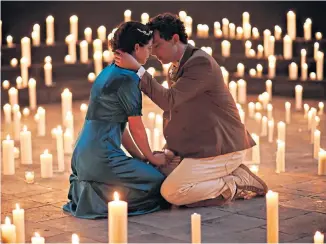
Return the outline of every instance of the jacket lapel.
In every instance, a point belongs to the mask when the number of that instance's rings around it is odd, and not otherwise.
[[[175,82],[181,75],[181,71],[183,66],[193,54],[197,49],[198,51],[198,48],[191,46],[193,45],[188,44],[186,48],[185,52],[181,60],[180,59],[180,64],[178,68],[178,70],[174,78]]]

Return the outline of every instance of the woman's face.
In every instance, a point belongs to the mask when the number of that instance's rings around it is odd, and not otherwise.
[[[141,46],[138,44],[135,45],[135,51],[133,53],[134,58],[142,65],[144,65],[147,61],[150,55],[151,55],[152,49],[152,38],[147,45]]]

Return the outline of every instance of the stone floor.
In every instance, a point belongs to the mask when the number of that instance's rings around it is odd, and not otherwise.
[[[44,138],[37,136],[35,123],[33,119],[34,113],[23,121],[33,133],[33,165],[29,166],[20,165],[19,159],[16,160],[16,176],[2,176],[1,201],[1,220],[10,215],[15,203],[19,203],[25,210],[26,232],[26,241],[30,242],[31,235],[36,231],[46,238],[46,243],[70,243],[72,233],[77,233],[80,237],[80,241],[86,243],[104,243],[108,241],[107,227],[107,219],[99,220],[85,220],[72,217],[62,212],[62,206],[67,200],[67,192],[69,185],[68,179],[70,167],[70,156],[65,157],[66,173],[55,173],[53,179],[41,179],[39,156],[47,148],[54,155],[54,170],[56,166],[56,157],[55,142],[50,133],[51,129],[60,124],[61,118],[61,106],[58,104],[45,106],[47,117],[47,134]],[[326,177],[317,176],[317,161],[312,158],[313,147],[309,142],[310,134],[307,129],[307,121],[303,117],[303,112],[292,112],[292,124],[287,126],[286,150],[286,172],[281,174],[275,174],[276,143],[269,144],[266,137],[261,139],[261,160],[259,175],[267,182],[270,189],[279,192],[280,202],[279,210],[280,226],[280,242],[312,242],[315,231],[326,232]],[[266,214],[264,197],[250,200],[235,202],[223,207],[218,207],[187,209],[173,209],[142,216],[129,218],[128,228],[129,242],[174,243],[183,243],[191,241],[190,224],[190,215],[195,212],[202,214],[202,242],[227,242],[231,243],[242,242],[258,243],[266,242]],[[285,119],[284,98],[273,98],[275,123]],[[79,132],[83,122],[79,108],[82,101],[74,101],[75,135]],[[321,118],[319,128],[321,132],[321,147],[326,149],[326,125],[325,116]],[[34,184],[28,184],[24,182],[24,173],[27,169],[34,170],[36,177]],[[150,111],[160,112],[160,110],[148,100],[144,100],[144,116]],[[249,132],[257,132],[255,122],[246,116],[246,124]],[[11,130],[2,124],[2,140]],[[319,101],[303,101],[316,108]],[[257,96],[249,97],[249,101],[255,101]],[[294,100],[288,99],[292,104],[294,108]],[[16,146],[20,145],[15,141]],[[276,136],[276,127],[274,131]]]

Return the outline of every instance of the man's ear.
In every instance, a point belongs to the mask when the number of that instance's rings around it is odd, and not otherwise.
[[[135,43],[134,49],[136,53],[138,51],[140,47],[138,43],[136,45]]]
[[[178,43],[180,40],[179,35],[178,34],[174,34],[172,37],[173,43],[174,44]]]

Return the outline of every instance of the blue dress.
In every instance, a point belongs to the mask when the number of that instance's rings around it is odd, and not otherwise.
[[[76,142],[71,162],[72,172],[70,176],[70,187],[68,195],[69,202],[63,206],[64,210],[77,217],[90,219],[108,217],[108,202],[113,200],[114,190],[119,193],[120,199],[128,202],[128,216],[144,214],[160,210],[168,205],[160,193],[160,187],[165,177],[153,166],[135,158],[128,157],[121,148],[121,139],[129,116],[142,116],[142,98],[139,86],[139,78],[135,72],[110,64],[99,75],[92,86],[87,113],[83,127]]]

